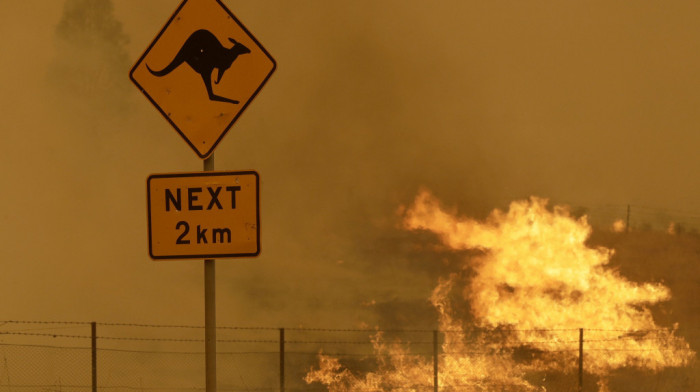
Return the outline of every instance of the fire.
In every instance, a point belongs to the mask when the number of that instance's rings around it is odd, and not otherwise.
[[[612,226],[612,230],[615,232],[620,233],[625,231],[627,226],[625,222],[621,219],[616,219],[618,220],[615,220]]]
[[[667,233],[671,235],[675,235],[678,234],[678,228],[675,222],[671,222],[668,227],[667,229]]]
[[[440,315],[440,330],[445,331],[439,363],[439,384],[442,388],[458,387],[462,390],[506,390],[518,391],[541,390],[524,379],[528,371],[549,369],[571,372],[578,364],[580,333],[584,333],[585,355],[583,365],[585,372],[601,376],[600,389],[605,390],[605,375],[617,368],[632,366],[657,371],[664,368],[687,365],[695,354],[684,339],[675,335],[675,329],[660,328],[655,324],[649,306],[672,298],[669,289],[661,284],[631,282],[612,269],[606,267],[615,251],[603,247],[591,248],[584,244],[592,232],[586,217],[576,219],[562,205],[547,209],[547,200],[533,197],[529,200],[512,202],[507,213],[496,209],[484,222],[458,217],[442,208],[439,202],[428,191],[422,191],[404,214],[404,227],[410,230],[427,230],[436,233],[444,244],[453,250],[473,250],[477,255],[466,259],[464,268],[475,272],[468,280],[457,273],[442,279],[430,298]],[[305,381],[324,383],[331,392],[422,390],[431,387],[433,372],[431,359],[407,356],[405,347],[399,342],[387,345],[378,333],[373,341],[379,369],[359,377],[344,368],[337,359],[321,355],[319,368],[308,373]],[[451,299],[455,292],[467,300],[475,324],[469,325],[459,317]],[[522,359],[523,352],[531,354],[526,361]]]

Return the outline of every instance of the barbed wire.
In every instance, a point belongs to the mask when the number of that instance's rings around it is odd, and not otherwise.
[[[64,338],[84,338],[91,339],[91,336],[87,335],[71,335],[61,334],[39,333],[22,332],[8,331],[0,331],[0,335],[5,335],[28,336],[36,336],[51,337],[55,338],[59,337]]]
[[[169,328],[192,329],[203,329],[206,327],[199,325],[178,325],[156,324],[149,324],[127,323],[106,323],[98,322],[97,325],[106,326],[129,327],[157,328]],[[236,326],[216,326],[216,329],[225,330],[248,330],[271,331],[278,331],[280,328],[253,326],[254,327]]]
[[[614,329],[592,328],[535,328],[529,329],[509,328],[499,327],[491,329],[484,327],[473,327],[461,329],[448,330],[436,329],[392,329],[370,328],[327,328],[305,327],[275,327],[253,326],[215,326],[219,330],[277,331],[284,329],[285,331],[332,332],[365,332],[420,333],[431,333],[436,331],[440,333],[457,333],[480,332],[486,331],[494,333],[521,332],[573,332],[582,329],[586,331],[618,332],[635,333],[662,331],[679,331],[691,329],[693,330],[700,329],[700,326],[690,327],[684,327],[675,329],[663,328],[641,329]],[[196,325],[158,324],[132,323],[115,323],[95,322],[99,326],[140,327],[145,328],[204,329],[204,326]],[[52,324],[73,325],[91,325],[93,322],[73,321],[1,320],[0,327],[6,324],[39,324],[48,325]]]
[[[206,387],[198,387],[194,386],[190,387],[152,387],[144,386],[122,385],[99,385],[98,390],[124,389],[127,390],[154,390],[177,391],[204,391]],[[16,388],[54,391],[60,391],[66,388],[71,389],[84,389],[91,390],[92,386],[90,385],[72,384],[11,384],[11,388]],[[221,387],[217,387],[217,391],[243,391],[257,391],[278,390],[275,388],[257,387],[237,387],[233,388]],[[301,391],[301,389],[289,388],[285,388],[288,390],[297,390]],[[307,390],[315,390],[310,388]]]
[[[92,322],[72,321],[38,321],[30,320],[32,321],[24,320],[0,320],[0,327],[4,324],[10,323],[19,324],[77,324],[90,325]]]
[[[79,350],[86,349],[88,350],[92,348],[89,346],[61,346],[49,345],[29,344],[7,343],[0,343],[0,346],[9,347],[26,347],[39,348],[62,349],[74,349]]]
[[[610,338],[596,339],[584,338],[582,342],[589,343],[627,341],[635,341],[635,342],[656,340],[659,341],[671,341],[677,338],[675,335],[661,336],[640,336],[641,331],[636,334],[631,334]],[[204,342],[204,339],[186,338],[132,337],[104,336],[99,335],[94,338],[100,340],[123,341],[141,341],[164,342]],[[284,340],[285,344],[312,345],[370,345],[375,343],[370,340]],[[59,338],[82,339],[93,339],[91,335],[60,334],[50,333],[42,333],[15,331],[0,331],[0,335],[42,337]],[[548,340],[518,341],[508,342],[507,347],[516,347],[526,345],[571,344],[579,343],[580,339],[573,339],[569,340]],[[271,344],[278,344],[280,340],[264,339],[217,339],[217,342],[226,343]],[[431,345],[437,343],[433,341],[408,341],[402,343],[413,345]],[[392,344],[396,342],[388,342]]]
[[[284,350],[284,355],[302,355],[315,356],[319,355],[337,357],[428,357],[433,355],[433,352],[387,353],[389,352],[353,353],[313,351]],[[525,348],[521,345],[515,346],[507,345],[503,345],[496,348],[483,350],[469,350],[447,351],[439,352],[438,356],[447,356],[480,355],[485,354],[492,355],[507,352],[519,348]],[[117,352],[137,354],[157,354],[180,355],[205,355],[204,351],[130,350],[126,349],[106,348],[95,348],[99,352]],[[677,351],[673,348],[661,348],[661,347],[650,349],[628,348],[596,348],[586,347],[585,351],[630,352],[672,352]],[[0,343],[0,346],[7,347],[13,347],[55,349],[86,350],[91,350],[91,347],[83,346],[58,346],[50,345],[18,344]],[[217,351],[217,355],[280,355],[280,351]],[[578,352],[578,348],[573,348],[569,349],[554,349],[538,350],[545,354],[549,353],[564,352]]]
[[[100,385],[97,390],[110,390],[115,389],[145,391],[204,391],[206,387],[155,387],[128,385]],[[31,389],[51,391],[60,391],[64,389],[82,389],[91,390],[91,385],[67,384],[24,384],[14,385],[13,383],[12,388]],[[472,387],[478,387],[482,388],[487,385],[493,387],[506,387],[516,385],[515,383],[492,381],[481,379],[469,384],[454,384],[442,386],[438,386],[438,389],[447,389]],[[406,386],[392,385],[383,388],[379,386],[375,387],[355,388],[355,390],[359,390],[371,392],[379,392],[385,390],[416,390],[423,389],[432,391],[434,387],[432,384],[415,384]],[[252,392],[279,391],[279,388],[271,387],[249,387],[245,386],[237,387],[221,387],[217,386],[217,391],[242,392]],[[319,385],[318,387],[311,386],[307,387],[286,387],[284,391],[297,392],[328,392],[327,387]]]
[[[206,339],[197,339],[204,327],[191,325],[140,324],[128,323],[95,323],[105,327],[95,330],[106,334],[93,336],[88,329],[75,334],[47,332],[43,329],[75,328],[93,324],[88,322],[14,321],[0,325],[0,371],[0,390],[20,392],[34,390],[56,391],[89,390],[90,363],[97,363],[101,391],[204,391],[192,374],[199,372],[205,355],[202,345],[159,344],[163,342],[203,343]],[[218,391],[245,392],[276,392],[278,387],[263,387],[269,380],[248,386],[239,386],[247,381],[236,372],[242,362],[253,367],[261,364],[268,372],[277,370],[276,357],[288,360],[287,367],[312,364],[319,355],[333,358],[349,368],[371,368],[375,365],[397,364],[403,361],[429,367],[432,361],[441,364],[467,357],[482,358],[487,356],[517,360],[521,362],[554,359],[570,367],[579,352],[579,328],[545,329],[476,328],[463,330],[397,329],[342,329],[297,327],[284,330],[296,332],[287,335],[288,340],[272,334],[281,328],[263,327],[224,327],[218,328],[240,331],[266,331],[267,335],[233,332],[221,335],[217,342],[240,344],[220,347],[229,349],[215,354],[228,371],[227,384],[219,386]],[[612,356],[616,353],[621,356],[642,357],[644,352],[656,352],[665,357],[679,350],[668,342],[676,342],[678,329],[659,328],[640,330],[584,328],[583,350],[599,357]],[[457,384],[438,386],[440,391],[458,388],[469,390],[476,385],[486,385],[495,390],[511,390],[497,385],[513,385],[496,380],[478,379],[458,379]],[[386,338],[380,340],[382,347],[375,347],[377,339],[363,339],[354,332],[375,334],[382,331],[419,333],[417,342]],[[394,385],[373,385],[357,391],[377,392],[383,390],[431,392],[432,384]],[[333,388],[315,382],[307,387],[286,386],[284,392],[327,392]],[[93,349],[88,339],[97,339],[96,354],[90,361],[89,350]],[[27,325],[39,326],[38,329],[2,331],[3,326],[20,329]],[[461,345],[441,346],[437,344],[457,340]],[[141,373],[151,381],[139,386]],[[164,328],[186,328],[194,331],[171,331]],[[445,334],[456,333],[464,336],[438,335],[426,335],[435,332]],[[179,387],[158,386],[160,382],[173,383]],[[51,343],[57,344],[26,344],[22,342]],[[174,381],[178,378],[188,381],[180,384]],[[634,343],[652,341],[648,346]],[[515,331],[530,333],[516,336]],[[435,345],[435,350],[430,351],[427,345]],[[243,339],[226,339],[227,335]],[[10,336],[27,336],[26,340]],[[421,380],[413,379],[406,382],[415,383]],[[118,329],[122,327],[147,329]],[[290,374],[300,371],[298,366]],[[102,380],[113,385],[103,385]],[[264,339],[245,339],[259,337]]]
[[[171,338],[122,337],[106,336],[96,336],[95,338],[99,340],[111,340],[136,341],[185,342],[204,342],[204,339]],[[68,335],[62,334],[40,333],[19,332],[9,331],[0,331],[0,335],[34,336],[58,338],[67,338],[92,339],[92,335]],[[234,339],[217,339],[217,342],[242,343],[279,343],[279,340],[256,340]]]

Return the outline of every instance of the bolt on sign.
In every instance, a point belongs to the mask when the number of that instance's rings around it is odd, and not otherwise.
[[[253,171],[214,171],[208,172],[161,174],[149,175],[147,182],[149,255],[154,259],[183,259],[257,256],[260,250],[259,185],[259,175]]]
[[[258,93],[276,68],[276,62],[255,38],[219,0],[184,0],[131,70],[130,77],[134,83],[194,150],[201,159],[210,155],[226,133]]]

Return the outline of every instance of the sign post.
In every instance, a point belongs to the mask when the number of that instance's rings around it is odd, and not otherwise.
[[[152,259],[204,259],[205,343],[206,392],[216,392],[216,318],[215,295],[215,258],[257,256],[260,251],[259,184],[258,174],[254,172],[214,172],[214,149],[265,84],[276,68],[276,62],[255,38],[220,0],[183,0],[171,17],[130,71],[130,79],[203,161],[203,173],[150,175],[148,179],[148,218],[149,252]]]
[[[204,300],[205,314],[205,383],[207,392],[215,392],[217,389],[216,364],[216,315],[215,292],[215,259],[204,259],[204,286],[205,296]],[[203,170],[206,172],[214,171],[214,153],[203,161]]]

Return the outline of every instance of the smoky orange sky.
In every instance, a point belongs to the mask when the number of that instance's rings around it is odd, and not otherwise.
[[[427,299],[436,281],[399,252],[411,244],[397,232],[397,207],[410,202],[421,187],[427,188],[448,205],[455,205],[463,213],[483,218],[492,208],[505,208],[510,201],[534,195],[594,212],[602,206],[619,206],[600,218],[605,224],[622,217],[627,203],[699,216],[700,125],[700,3],[693,1],[437,1],[223,1],[277,60],[277,71],[215,150],[217,170],[257,170],[261,179],[261,253],[259,258],[217,261],[217,315],[219,325],[268,326],[351,326],[376,317],[362,304],[371,301]],[[116,30],[129,39],[111,44],[125,51],[123,66],[112,58],[110,37],[61,35],[58,26],[65,16],[64,1],[0,1],[0,110],[2,114],[0,190],[0,319],[203,324],[203,269],[201,261],[153,261],[149,258],[146,229],[146,177],[154,173],[202,170],[202,162],[129,80],[129,70],[179,4],[179,0],[112,0]],[[85,83],[77,90],[62,82],[64,64],[77,64]]]

